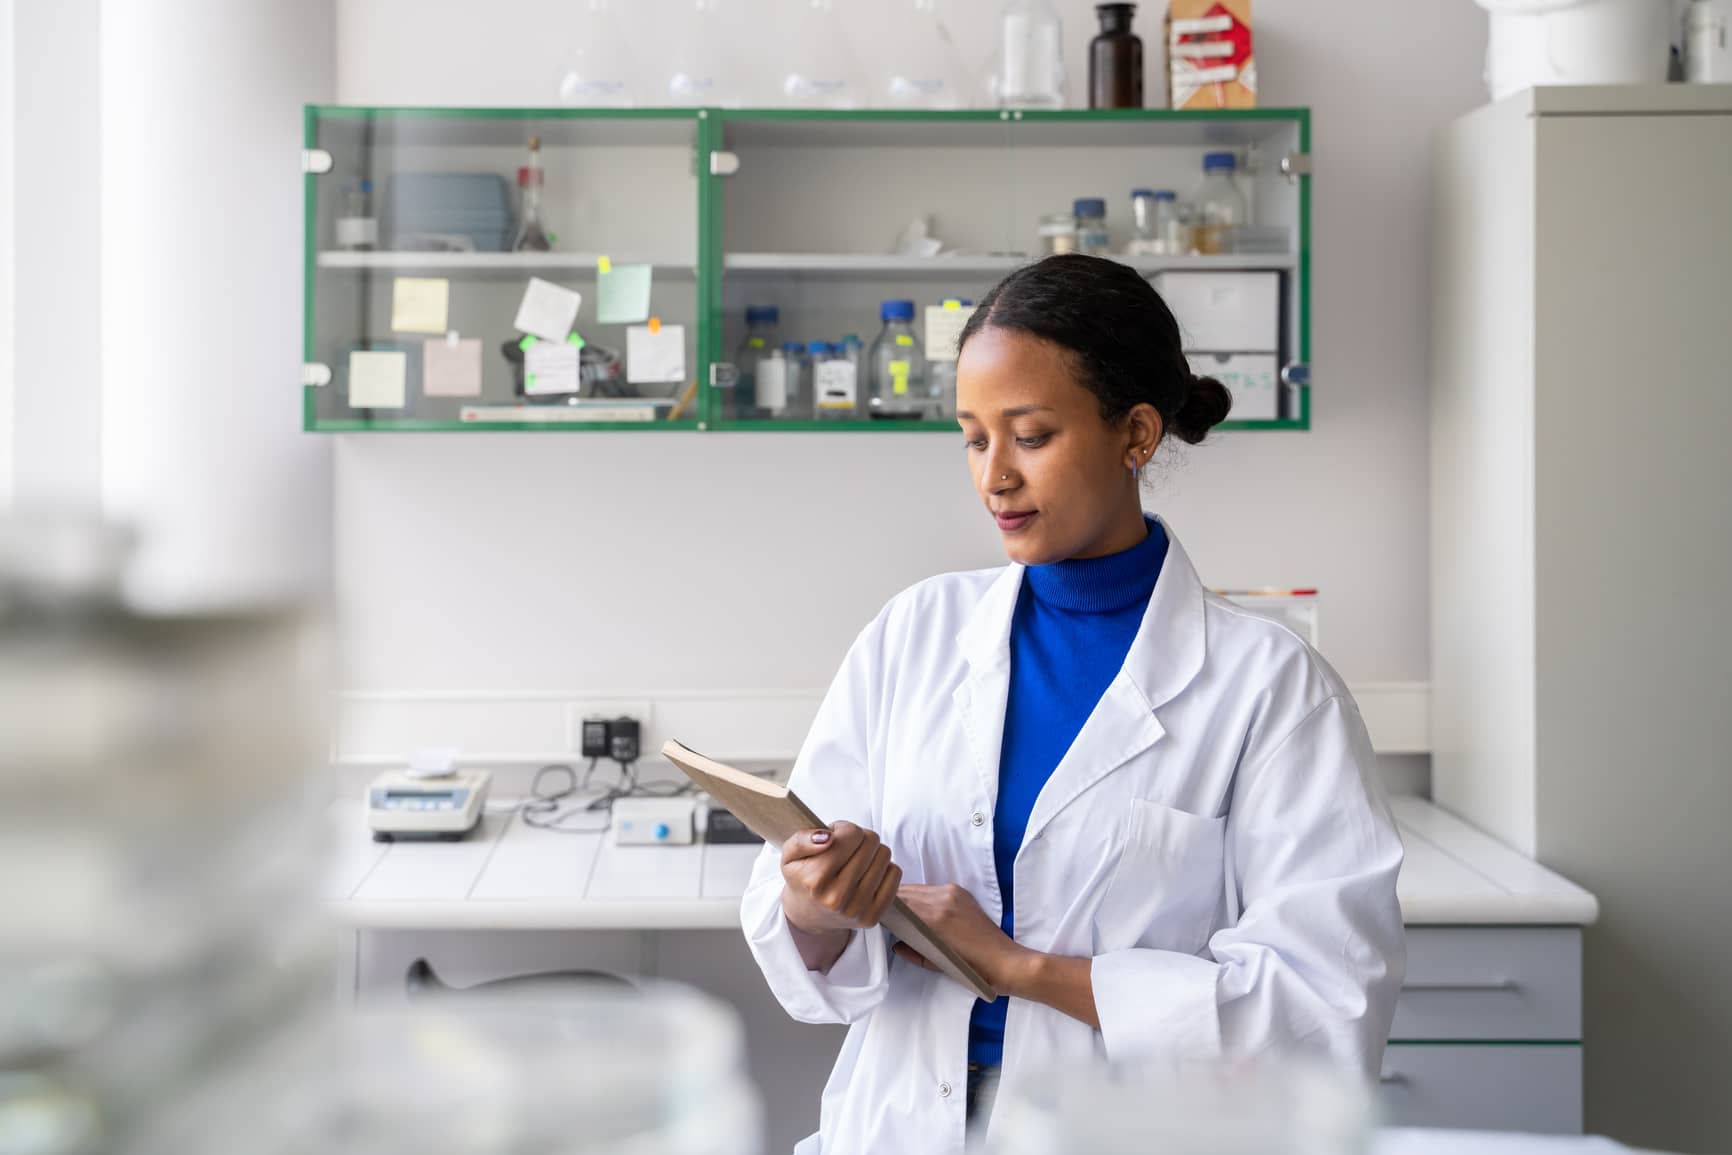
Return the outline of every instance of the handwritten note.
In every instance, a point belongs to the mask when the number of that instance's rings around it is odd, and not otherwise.
[[[563,342],[575,322],[582,298],[580,293],[539,278],[531,278],[514,320],[514,328],[550,342]]]
[[[627,329],[627,381],[635,384],[678,383],[686,380],[684,325],[662,325],[658,327],[636,326]]]
[[[925,310],[925,356],[930,361],[955,361],[958,356],[957,343],[963,328],[975,310],[972,306],[964,306],[958,301],[953,300],[937,306],[928,306]]]
[[[579,389],[580,350],[578,346],[564,341],[538,341],[525,350],[525,392],[532,395],[577,393]]]
[[[431,397],[471,397],[480,395],[482,380],[482,342],[478,337],[453,341],[443,338],[425,340],[423,350],[423,395]]]
[[[391,330],[399,332],[430,333],[444,333],[448,326],[449,283],[446,279],[398,277],[393,281]]]
[[[403,408],[406,403],[406,385],[407,355],[401,351],[353,351],[349,354],[348,371],[348,397],[350,405],[357,408]]]

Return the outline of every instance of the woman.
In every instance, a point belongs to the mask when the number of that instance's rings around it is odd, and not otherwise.
[[[961,1152],[970,1117],[987,1115],[995,1086],[1008,1092],[1047,1066],[1087,1060],[1184,1061],[1277,1052],[1315,1055],[1370,1078],[1380,1062],[1405,958],[1395,882],[1402,855],[1358,708],[1338,675],[1294,633],[1207,593],[1168,525],[1142,513],[1140,475],[1166,435],[1195,444],[1228,413],[1231,398],[1220,382],[1190,374],[1173,314],[1141,275],[1110,260],[1067,254],[1016,271],[987,295],[961,335],[957,402],[971,476],[1013,564],[925,580],[894,598],[855,640],[792,771],[791,787],[833,825],[764,849],[742,904],[743,929],[773,992],[796,1020],[853,1024],[823,1097],[820,1132],[799,1147],[806,1152]],[[984,1004],[875,926],[898,892],[1006,998]]]

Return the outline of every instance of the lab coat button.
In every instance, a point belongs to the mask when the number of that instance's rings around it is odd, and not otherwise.
[[[983,813],[979,811],[975,811],[971,816],[971,822],[976,827],[982,827],[985,821],[985,817]]]
[[[941,1097],[949,1097],[952,1092],[951,1085],[947,1082],[940,1082],[938,1090]]]

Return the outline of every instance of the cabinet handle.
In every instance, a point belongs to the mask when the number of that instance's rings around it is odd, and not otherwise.
[[[1379,1081],[1381,1085],[1400,1086],[1404,1086],[1409,1083],[1409,1079],[1407,1075],[1399,1072],[1390,1072],[1380,1075]]]
[[[1410,991],[1449,992],[1504,991],[1519,989],[1519,984],[1510,979],[1473,982],[1444,982],[1430,983],[1426,982],[1404,983],[1402,989]]]

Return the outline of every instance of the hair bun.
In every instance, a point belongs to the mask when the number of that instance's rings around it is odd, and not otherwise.
[[[1225,385],[1213,377],[1192,377],[1187,397],[1168,424],[1168,431],[1186,443],[1196,444],[1202,441],[1210,430],[1226,418],[1232,408],[1232,395]]]

